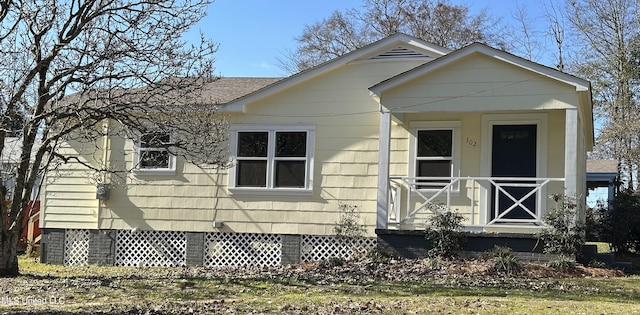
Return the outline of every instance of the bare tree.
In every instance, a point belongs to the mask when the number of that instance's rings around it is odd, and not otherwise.
[[[353,9],[342,12],[336,11],[329,17],[319,22],[306,26],[302,34],[296,38],[298,46],[295,50],[289,51],[279,60],[282,68],[286,71],[292,73],[304,70],[364,46],[374,41],[399,32],[414,36],[444,47],[456,49],[474,42],[481,42],[497,44],[501,47],[505,45],[494,30],[497,22],[492,20],[485,11],[475,15],[471,14],[468,7],[463,5],[454,5],[445,0],[365,0],[361,9]]]
[[[639,64],[637,56],[640,49],[640,20],[638,20],[638,8],[635,0],[571,0],[567,2],[570,12],[570,21],[577,32],[582,45],[579,49],[580,59],[575,69],[577,73],[590,79],[593,85],[596,115],[604,123],[597,139],[598,150],[601,156],[618,159],[620,171],[626,178],[627,188],[634,188],[637,178],[635,174],[640,163],[640,91],[638,87],[638,78]]]
[[[539,29],[536,28],[536,17],[531,16],[528,9],[525,5],[518,3],[514,11],[511,12],[511,17],[513,20],[514,24],[513,28],[507,30],[507,34],[512,52],[517,54],[530,60],[535,60],[539,59],[543,49],[541,41],[543,37]]]
[[[0,94],[0,149],[4,147],[5,139],[17,113],[24,113],[18,136],[21,143],[14,187],[8,196],[5,185],[0,182],[0,200],[9,200],[0,204],[0,276],[18,275],[17,246],[36,179],[59,164],[78,163],[101,174],[107,174],[128,171],[108,164],[83,160],[76,155],[67,155],[60,149],[61,143],[78,142],[99,151],[99,140],[108,135],[131,137],[161,133],[172,134],[171,140],[152,140],[156,146],[170,147],[172,153],[198,163],[213,165],[224,163],[223,154],[227,123],[208,99],[198,92],[212,80],[215,44],[202,39],[199,44],[187,47],[180,36],[204,16],[208,0],[81,0],[69,1],[47,0],[0,0]]]
[[[565,12],[561,10],[557,4],[550,0],[545,6],[545,15],[549,24],[548,33],[552,38],[557,52],[556,59],[556,68],[561,71],[564,71],[565,65],[564,57],[566,42],[566,28],[565,24],[566,20],[566,16]]]

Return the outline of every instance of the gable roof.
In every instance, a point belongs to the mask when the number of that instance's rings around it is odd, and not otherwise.
[[[240,97],[230,102],[224,107],[223,111],[244,111],[244,107],[247,103],[252,102],[278,91],[286,89],[341,66],[360,59],[368,59],[373,60],[377,59],[391,51],[396,51],[393,57],[387,59],[397,59],[398,47],[410,46],[408,54],[418,58],[422,58],[430,56],[434,58],[447,54],[450,50],[401,33],[397,33],[341,56],[304,71],[298,73],[288,77],[274,84],[269,85],[253,92]]]
[[[379,96],[382,91],[391,88],[409,81],[417,77],[441,68],[463,58],[473,54],[478,53],[506,62],[513,65],[570,85],[575,86],[577,92],[590,91],[590,85],[589,81],[582,79],[560,71],[522,58],[504,51],[496,49],[481,43],[474,43],[443,56],[435,60],[417,67],[388,79],[381,82],[369,88],[370,91]]]
[[[585,125],[588,131],[587,138],[587,147],[592,147],[594,142],[593,112],[592,105],[591,85],[589,81],[531,61],[501,50],[496,49],[481,43],[474,43],[400,74],[383,81],[369,88],[374,98],[379,98],[384,91],[410,81],[421,76],[444,67],[461,59],[474,54],[481,54],[507,63],[520,68],[574,87],[579,96],[580,106],[579,110],[584,118]]]

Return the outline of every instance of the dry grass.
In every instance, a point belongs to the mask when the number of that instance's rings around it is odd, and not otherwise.
[[[10,279],[0,279],[0,312],[27,312],[31,314],[60,314],[64,313],[91,314],[204,314],[428,314],[432,313],[513,314],[545,313],[550,314],[632,314],[640,309],[640,278],[626,277],[619,272],[605,269],[579,267],[570,272],[560,272],[543,265],[525,263],[525,270],[515,275],[505,275],[493,272],[488,261],[453,261],[401,260],[376,261],[362,259],[340,266],[329,266],[321,264],[308,264],[267,268],[234,268],[218,269],[196,268],[141,268],[88,266],[84,267],[69,267],[46,265],[24,258],[21,262],[23,276]]]

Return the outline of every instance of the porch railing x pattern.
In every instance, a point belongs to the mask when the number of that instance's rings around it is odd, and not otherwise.
[[[541,209],[546,190],[550,183],[557,182],[564,183],[564,178],[496,177],[390,177],[390,185],[388,215],[388,223],[403,225],[424,225],[428,220],[430,215],[440,211],[450,211],[457,207],[468,207],[470,213],[469,220],[464,224],[472,226],[482,226],[513,223],[522,224],[543,225]],[[485,212],[485,222],[481,222],[477,217],[481,211]],[[468,200],[466,204],[460,200]]]

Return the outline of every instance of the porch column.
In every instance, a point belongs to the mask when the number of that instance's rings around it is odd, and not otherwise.
[[[390,149],[391,127],[391,113],[382,109],[380,115],[379,146],[378,179],[377,205],[376,228],[379,229],[387,229],[389,198],[389,173]]]
[[[575,108],[565,110],[565,156],[564,167],[565,165],[565,194],[569,197],[580,197],[577,193],[577,181],[578,177],[577,171],[579,162],[578,159],[578,130],[579,126],[578,115],[578,110]]]

